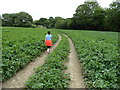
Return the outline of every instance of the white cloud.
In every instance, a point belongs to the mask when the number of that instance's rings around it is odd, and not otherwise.
[[[29,13],[31,16],[32,14],[32,16],[34,20],[38,19],[42,17],[49,18],[51,16],[55,17],[58,16],[65,18],[69,18],[72,17],[75,12],[75,11],[78,6],[78,5],[83,4],[85,0],[3,0],[1,1],[0,10],[0,14],[7,13],[17,13],[21,11],[23,11]],[[112,1],[113,0],[97,0],[99,4],[103,7],[108,7],[109,5]]]

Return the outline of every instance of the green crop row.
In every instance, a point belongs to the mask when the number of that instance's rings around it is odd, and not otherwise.
[[[120,77],[119,79],[120,73],[120,66],[119,68],[120,61],[119,61],[120,59],[118,51],[118,33],[108,32],[104,32],[86,31],[79,31],[73,30],[75,31],[64,31],[67,35],[71,37],[75,45],[78,55],[80,62],[83,66],[83,70],[84,74],[83,74],[85,82],[86,82],[86,86],[90,88],[120,88]]]
[[[26,87],[29,88],[68,88],[70,79],[69,74],[65,74],[63,71],[68,67],[64,66],[64,62],[68,60],[69,49],[69,45],[68,40],[65,36],[62,36],[62,39],[57,47],[53,52],[54,53],[50,54],[49,55],[45,61],[45,64],[35,69],[36,73],[30,77],[28,81],[26,83]]]
[[[3,70],[2,75],[2,79],[3,81],[11,77],[16,74],[16,72],[20,70],[36,57],[42,53],[42,52],[46,50],[46,47],[44,43],[45,39],[45,35],[46,35],[48,30],[47,29],[31,28],[19,28],[11,27],[7,28],[9,27],[4,27],[2,30],[2,46],[3,44],[2,53],[2,68]],[[55,43],[57,41],[58,37],[57,33],[53,31],[51,31],[53,35],[53,43]]]

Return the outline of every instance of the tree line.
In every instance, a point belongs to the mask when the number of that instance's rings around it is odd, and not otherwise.
[[[43,25],[41,26],[48,28],[64,29],[87,30],[91,30],[108,31],[120,31],[119,29],[120,23],[120,0],[113,1],[109,6],[109,8],[102,8],[97,1],[98,0],[91,1],[91,2],[86,0],[84,3],[84,4],[79,5],[76,10],[75,13],[72,18],[65,18],[67,19],[60,17],[54,17],[56,18],[50,17],[47,19],[48,18],[43,18],[43,17],[38,20],[33,21],[32,16],[25,12],[21,12],[13,14],[2,14],[2,17],[0,17],[2,20],[2,26],[8,26],[25,27],[34,27],[39,25]]]
[[[2,14],[2,26],[8,26],[21,27],[31,27],[33,22],[33,20],[32,16],[25,12],[18,12],[20,13],[7,14],[9,13]]]

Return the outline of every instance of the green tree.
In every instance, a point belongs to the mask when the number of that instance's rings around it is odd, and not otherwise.
[[[0,28],[2,25],[2,18],[0,14]]]
[[[44,27],[49,28],[51,28],[49,26],[50,22],[48,18],[47,20],[44,21]]]
[[[49,17],[50,25],[49,23],[49,28],[54,28],[55,26],[55,19],[53,17]]]
[[[98,15],[93,13],[97,13],[96,12],[97,9],[95,8],[100,8],[99,3],[98,5],[97,1],[91,2],[85,1],[84,4],[78,6],[76,10],[76,12],[73,17],[73,18],[75,21],[76,26],[77,28],[75,29],[96,29],[93,27],[97,25],[94,25],[95,23],[96,22],[94,18],[97,16],[94,17],[93,15]]]
[[[115,1],[111,4],[110,3],[110,8],[106,9],[106,17],[107,29],[111,29],[111,31],[120,31],[119,27],[120,29],[120,0],[117,0]]]
[[[53,17],[49,17],[49,19],[45,18],[40,18],[39,20],[35,20],[34,23],[36,25],[42,25],[43,27],[50,28],[54,28],[55,22],[54,18]]]
[[[61,29],[70,29],[71,27],[70,28],[71,22],[71,18],[66,18],[68,19],[62,20],[61,25]]]
[[[38,20],[38,24],[43,26],[44,27],[45,27],[44,22],[48,19],[46,18],[41,18]]]
[[[91,22],[93,26],[93,29],[102,30],[104,30],[105,25],[104,27],[105,17],[105,10],[104,12],[103,8],[99,7],[97,8],[96,8],[93,10],[94,12],[92,16],[93,22]]]
[[[55,28],[60,29],[62,27],[62,23],[64,19],[61,17],[55,17]]]
[[[15,14],[9,14],[5,13],[7,14],[2,14],[2,26],[14,26],[14,21],[16,17]]]
[[[73,18],[71,18],[70,22],[68,24],[69,29],[77,29],[77,23],[75,19]]]
[[[14,26],[21,27],[31,27],[33,22],[32,16],[25,12],[20,12],[15,14],[16,16],[14,23]]]
[[[38,25],[40,25],[39,20],[35,20],[34,22],[33,20],[33,24]]]

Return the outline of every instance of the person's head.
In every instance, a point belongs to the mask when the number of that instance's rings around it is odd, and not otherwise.
[[[49,36],[50,35],[50,31],[48,31]]]

